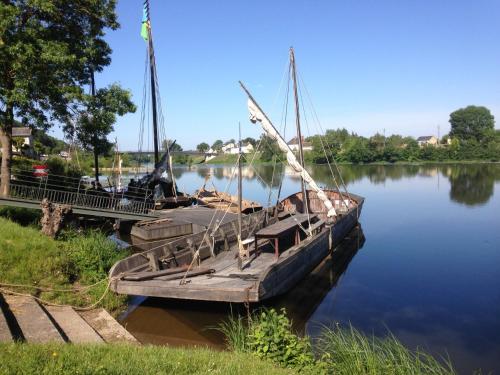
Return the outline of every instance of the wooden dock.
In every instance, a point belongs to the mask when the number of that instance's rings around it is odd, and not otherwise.
[[[34,299],[30,297],[6,295],[0,295],[0,342],[11,342],[18,341],[32,343],[63,342],[72,343],[96,343],[117,342],[137,344],[139,343],[133,336],[103,309],[98,309],[80,313],[70,307],[42,306]]]

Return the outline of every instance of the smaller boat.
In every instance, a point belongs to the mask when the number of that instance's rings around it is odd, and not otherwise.
[[[238,197],[236,197],[224,192],[220,192],[214,189],[210,190],[206,189],[205,185],[194,194],[199,206],[200,205],[219,210],[237,213],[239,208]],[[241,211],[244,215],[262,210],[262,205],[256,202],[244,199],[242,199],[241,206]]]

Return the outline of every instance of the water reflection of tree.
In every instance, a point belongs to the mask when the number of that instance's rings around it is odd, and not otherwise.
[[[340,174],[347,185],[354,182],[362,179],[366,177],[374,184],[378,184],[385,183],[386,179],[397,180],[407,177],[412,177],[423,172],[420,166],[414,165],[339,165]],[[316,165],[308,169],[312,176],[320,185],[332,188],[336,187],[332,177],[331,171],[327,165]],[[337,170],[333,165],[332,170],[333,170],[335,179],[339,185],[341,180]]]
[[[264,188],[269,188],[267,187],[271,186],[276,189],[281,183],[283,178],[283,174],[284,168],[282,164],[276,164],[276,166],[270,165],[261,165],[257,164],[246,168],[251,168],[260,176],[259,181]]]
[[[458,165],[452,166],[446,171],[451,185],[450,194],[450,199],[456,202],[471,206],[483,204],[489,201],[494,192],[494,186],[495,180],[500,180],[500,166],[491,164],[473,164],[469,165]]]

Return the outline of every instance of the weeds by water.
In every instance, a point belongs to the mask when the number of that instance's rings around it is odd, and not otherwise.
[[[246,352],[250,351],[248,339],[249,332],[249,328],[245,318],[231,314],[227,321],[221,322],[217,328],[220,332],[224,334],[227,348],[237,352]]]
[[[351,326],[344,329],[338,327],[333,329],[325,328],[316,344],[317,352],[329,373],[342,374],[415,374],[447,375],[455,373],[450,362],[444,359],[440,362],[432,356],[420,350],[411,351],[405,347],[391,334],[383,338],[367,336]]]
[[[264,309],[252,316],[250,321],[240,316],[232,316],[217,328],[225,335],[228,349],[239,352],[252,353],[263,359],[268,359],[281,366],[292,368],[300,372],[338,374],[342,375],[363,374],[416,375],[420,374],[441,375],[451,375],[455,373],[449,360],[444,359],[440,361],[428,354],[420,350],[412,351],[406,348],[390,333],[385,337],[381,338],[365,335],[351,326],[347,328],[324,328],[322,333],[312,346],[308,337],[299,337],[291,331],[291,324],[283,309],[280,314],[273,309],[268,310]]]

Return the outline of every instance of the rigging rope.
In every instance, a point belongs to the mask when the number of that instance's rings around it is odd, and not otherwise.
[[[322,135],[324,131],[315,108],[308,90],[306,85],[302,78],[299,72],[299,79],[304,88],[313,112],[313,115],[317,123],[317,127],[319,127],[320,133],[320,139],[322,140],[323,135]],[[330,146],[327,141],[327,145],[329,148],[331,157],[334,164],[336,168],[339,178],[347,196],[350,204],[351,198],[346,185],[343,178],[337,163],[333,155],[333,149],[331,145]],[[331,168],[330,163],[329,165],[330,169],[333,177],[333,172]],[[328,162],[328,157],[325,150],[325,154]]]
[[[25,287],[38,289],[42,291],[48,291],[71,292],[86,290],[108,281],[105,289],[103,293],[97,301],[88,306],[83,307],[69,304],[60,304],[54,303],[33,295],[28,293],[23,293],[14,291],[0,287],[0,292],[13,295],[28,297],[32,298],[44,305],[50,306],[63,307],[70,307],[78,311],[86,311],[91,310],[97,307],[104,299],[108,293],[112,282],[121,278],[123,276],[120,274],[119,276],[104,279],[96,283],[89,286],[71,289],[41,288],[36,287],[27,285],[15,284],[0,283],[1,286],[20,287]]]

